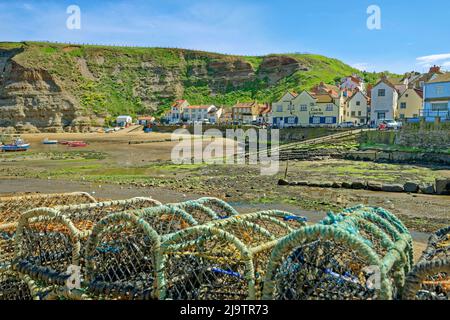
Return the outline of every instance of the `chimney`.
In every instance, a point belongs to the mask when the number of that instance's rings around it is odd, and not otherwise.
[[[430,68],[429,73],[440,73],[440,67],[435,65],[434,66]]]

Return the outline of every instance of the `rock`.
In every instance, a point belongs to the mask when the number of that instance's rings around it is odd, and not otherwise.
[[[403,185],[397,184],[383,184],[382,187],[382,191],[389,192],[404,192],[404,188]]]
[[[342,188],[352,189],[350,188],[352,188],[352,184],[349,182],[343,182],[342,184]]]
[[[320,184],[319,182],[319,187],[324,188],[330,188],[332,187],[332,183],[330,182],[321,182]]]
[[[442,195],[446,195],[450,194],[450,178],[438,178],[435,180],[436,192],[437,194]]]
[[[432,185],[423,185],[420,187],[420,191],[424,194],[435,194],[435,187]]]
[[[369,181],[367,184],[367,186],[368,190],[375,191],[382,191],[382,189],[383,185],[381,183],[377,182]]]
[[[342,183],[340,182],[333,182],[332,184],[332,188],[342,188]]]
[[[308,186],[311,187],[320,187],[321,183],[320,185],[320,182],[314,181],[310,181],[309,183],[308,181]]]
[[[419,185],[417,183],[413,182],[408,182],[404,184],[404,191],[410,193],[417,193],[419,190]]]
[[[352,189],[364,189],[366,188],[366,184],[364,182],[356,181],[354,183],[353,181],[351,185]]]
[[[289,184],[289,182],[287,180],[283,179],[279,179],[278,184],[278,185],[283,186],[288,186]]]

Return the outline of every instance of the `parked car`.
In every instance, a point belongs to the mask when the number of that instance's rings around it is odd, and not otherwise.
[[[380,130],[399,130],[397,129],[401,128],[401,123],[398,122],[394,120],[386,119],[388,120],[382,120],[378,122],[378,124],[377,128]]]
[[[354,128],[355,126],[355,124],[353,122],[349,121],[347,122],[343,122],[338,125],[338,128]]]

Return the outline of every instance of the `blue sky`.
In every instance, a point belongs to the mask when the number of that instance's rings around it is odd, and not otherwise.
[[[450,1],[446,0],[369,0],[323,0],[319,1],[293,0],[270,1],[266,0],[229,0],[225,1],[203,0],[119,0],[115,1],[71,0],[31,0],[23,1],[0,0],[0,41],[44,40],[63,42],[172,47],[179,47],[234,54],[261,55],[271,53],[302,52],[315,53],[337,58],[361,69],[381,71],[387,70],[401,73],[412,70],[426,71],[430,64],[437,63],[450,71],[450,20],[448,16],[450,9]],[[66,29],[67,6],[75,4],[81,8],[81,30]],[[381,30],[369,30],[366,25],[368,6],[375,4],[381,8]]]

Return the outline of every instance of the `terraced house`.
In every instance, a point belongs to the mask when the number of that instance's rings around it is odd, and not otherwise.
[[[295,97],[299,94],[291,92],[287,92],[280,100],[272,104],[272,112],[270,118],[271,119],[270,123],[275,126],[280,127],[289,127],[298,126],[299,124],[298,114],[295,113],[293,106],[293,101]]]
[[[438,120],[439,121],[450,121],[450,73],[444,73],[446,74],[435,75],[429,82],[425,83],[424,90],[424,100],[423,109],[420,114],[429,122]]]
[[[372,88],[371,93],[371,122],[375,123],[379,120],[392,120],[396,119],[397,115],[398,107],[398,102],[399,94],[394,84],[392,84],[384,75],[381,80]]]
[[[369,119],[370,98],[368,97],[362,92],[357,88],[348,98],[345,103],[345,121],[350,121],[356,124],[367,124]]]
[[[214,110],[218,110],[216,109],[218,108],[213,105],[199,105],[195,106],[188,106],[183,109],[183,115],[182,117],[184,121],[192,122],[199,121],[210,121],[211,117],[211,112]]]
[[[167,121],[172,124],[179,123],[183,121],[182,116],[185,108],[189,106],[189,103],[185,100],[178,100],[174,102],[174,103],[166,114],[165,116]]]
[[[344,117],[343,100],[340,94],[333,90],[323,89],[325,88],[322,83],[320,88],[316,87],[311,90],[313,92],[303,91],[299,94],[288,92],[277,102],[272,105],[271,123],[280,127],[307,126],[334,126],[340,123]]]
[[[413,84],[410,84],[408,89],[399,97],[398,106],[398,119],[401,121],[415,121],[419,119],[420,111],[422,109],[423,101],[423,91],[419,89],[415,88]]]

